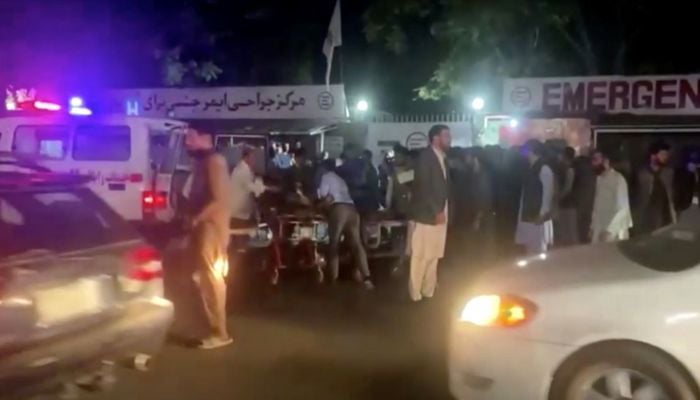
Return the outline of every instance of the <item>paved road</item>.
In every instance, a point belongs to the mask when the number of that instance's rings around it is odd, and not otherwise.
[[[248,296],[246,301],[239,300],[230,319],[230,327],[236,341],[232,347],[205,352],[169,343],[157,359],[151,372],[143,373],[130,371],[122,372],[116,387],[109,392],[89,397],[99,400],[118,399],[208,399],[286,399],[448,399],[445,365],[445,349],[446,329],[458,282],[454,269],[443,271],[443,283],[438,297],[429,303],[410,304],[405,297],[404,282],[383,278],[374,292],[367,292],[348,282],[335,287],[318,287],[305,280],[285,282],[275,290]]]

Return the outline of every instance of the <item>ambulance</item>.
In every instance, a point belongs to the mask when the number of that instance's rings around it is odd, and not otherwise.
[[[73,97],[65,104],[34,100],[22,103],[5,102],[6,110],[0,116],[0,152],[10,152],[18,156],[25,156],[54,171],[92,176],[90,188],[117,212],[127,220],[148,225],[171,222],[176,215],[179,194],[190,171],[190,164],[184,148],[184,140],[187,124],[176,120],[144,118],[121,115],[94,115],[91,109],[87,108],[81,98]]]

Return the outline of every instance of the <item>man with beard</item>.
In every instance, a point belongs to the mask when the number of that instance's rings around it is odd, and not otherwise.
[[[668,144],[661,142],[652,145],[649,154],[649,164],[645,166],[638,172],[637,179],[638,186],[636,196],[635,224],[637,228],[637,232],[642,234],[649,233],[675,222],[676,218],[673,195],[673,186],[674,174],[672,169],[668,167],[670,148]]]
[[[442,125],[434,125],[428,132],[429,147],[421,151],[415,167],[415,177],[411,201],[412,216],[410,237],[411,259],[410,264],[409,293],[412,301],[417,302],[425,298],[429,299],[433,297],[437,283],[437,269],[439,261],[444,256],[445,244],[447,235],[449,189],[450,182],[446,156],[451,144],[451,135],[449,127]]]
[[[611,167],[610,156],[601,150],[597,150],[593,153],[591,162],[594,170],[597,175],[594,205],[592,214],[591,239],[592,243],[603,242],[609,242],[628,239],[629,231],[633,224],[630,209],[627,183],[623,175]]]
[[[516,244],[524,246],[528,254],[538,254],[546,252],[553,242],[553,234],[552,211],[555,194],[555,186],[554,175],[551,168],[545,163],[544,156],[546,150],[544,144],[535,139],[530,139],[524,145],[522,151],[529,164],[523,180],[518,223],[516,230]]]
[[[226,283],[225,278],[228,272],[228,262],[227,251],[229,240],[229,222],[231,215],[230,198],[231,190],[228,175],[228,166],[225,158],[214,150],[212,135],[191,128],[186,135],[185,142],[188,152],[194,160],[194,166],[189,193],[190,216],[189,220],[191,229],[190,244],[195,260],[196,270],[194,276],[200,290],[210,331],[200,344],[200,349],[213,349],[233,343],[227,329],[226,320]]]

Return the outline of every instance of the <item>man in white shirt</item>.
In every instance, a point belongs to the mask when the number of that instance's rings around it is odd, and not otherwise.
[[[261,179],[254,174],[253,167],[255,162],[253,149],[249,147],[243,147],[241,155],[241,159],[231,174],[231,183],[232,187],[231,204],[232,218],[238,222],[249,222],[254,218],[255,204],[255,199],[267,190]]]
[[[339,245],[342,234],[345,237],[352,249],[357,271],[361,274],[365,288],[373,290],[366,252],[360,236],[360,216],[356,209],[346,182],[338,175],[334,171],[333,161],[327,159],[322,165],[323,173],[317,195],[320,200],[324,200],[331,204],[329,214],[329,266],[332,283],[338,279],[339,269]]]
[[[602,242],[612,242],[627,239],[629,235],[629,230],[633,225],[626,179],[621,174],[611,167],[609,157],[603,150],[596,150],[592,156],[592,165],[597,175],[596,188],[591,227],[591,239],[593,243]]]
[[[230,178],[232,190],[231,197],[231,215],[230,228],[247,231],[248,229],[257,228],[257,222],[255,216],[255,212],[256,208],[255,199],[267,191],[277,191],[277,188],[264,185],[262,179],[254,175],[253,168],[255,161],[255,152],[253,148],[246,146],[241,150],[241,159],[232,172]],[[279,269],[283,268],[279,243],[279,239],[273,229],[273,238],[270,249],[273,256],[273,262],[269,264],[269,277],[271,285],[276,285],[279,280]]]

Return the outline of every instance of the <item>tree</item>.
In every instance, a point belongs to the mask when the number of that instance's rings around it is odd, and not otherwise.
[[[61,86],[78,91],[102,87],[136,87],[173,86],[309,84],[314,82],[316,63],[321,64],[323,59],[320,49],[333,5],[329,0],[307,0],[303,9],[293,2],[278,0],[145,0],[135,1],[113,0],[64,0],[57,2],[42,0],[0,1],[0,14],[7,17],[0,29],[0,46],[3,56],[1,80],[7,84]]]
[[[151,0],[147,2],[123,2],[119,0],[111,0],[115,11],[121,10],[120,27],[114,31],[119,33],[130,30],[135,21],[140,21],[141,29],[149,32],[126,40],[132,44],[141,45],[140,53],[148,52],[157,69],[161,84],[173,86],[281,84],[307,84],[313,82],[314,63],[309,61],[317,57],[320,61],[320,48],[324,32],[325,18],[313,19],[313,13],[326,13],[323,7],[318,7],[308,4],[308,9],[300,10],[296,3],[277,0],[241,0],[237,1],[217,0]],[[312,22],[294,16],[302,12],[312,18]],[[313,0],[314,3],[324,4],[328,1]]]
[[[436,46],[436,59],[433,74],[417,92],[421,99],[438,99],[446,96],[458,98],[479,85],[495,86],[502,77],[516,76],[591,75],[606,73],[622,74],[632,72],[627,61],[636,42],[652,24],[649,24],[659,6],[648,0],[637,1],[627,0],[592,1],[562,0],[446,0],[439,2],[427,0],[381,0],[370,7],[365,14],[365,33],[370,42],[382,41],[387,48],[395,53],[405,52],[415,36],[429,36]]]

